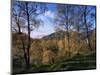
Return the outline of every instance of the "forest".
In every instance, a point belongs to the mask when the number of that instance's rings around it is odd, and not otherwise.
[[[16,0],[12,1],[11,12],[11,27],[12,43],[11,54],[12,60],[12,73],[15,74],[35,73],[49,72],[62,71],[84,70],[96,69],[96,6],[86,5],[63,4],[49,3],[38,2],[18,1],[14,1]]]

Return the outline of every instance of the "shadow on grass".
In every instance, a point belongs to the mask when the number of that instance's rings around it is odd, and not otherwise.
[[[87,55],[77,55],[69,59],[66,59],[66,57],[63,61],[62,59],[62,62],[54,64],[44,65],[36,65],[32,64],[30,69],[20,68],[16,67],[18,68],[13,68],[14,70],[13,69],[13,74],[23,74],[27,73],[25,74],[30,73],[40,73],[51,72],[66,71],[82,70],[87,70],[96,69],[96,53],[95,52]]]

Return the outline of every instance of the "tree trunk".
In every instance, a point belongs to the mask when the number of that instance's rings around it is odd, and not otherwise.
[[[68,20],[69,20],[68,16],[66,18],[67,21],[66,26],[67,32],[67,36],[68,46],[69,56],[70,58],[70,44],[69,31],[69,24]],[[67,16],[68,14],[68,12],[69,6],[67,6]]]
[[[30,41],[31,43],[30,38],[30,25],[29,18],[29,14],[28,9],[29,11],[28,7],[28,3],[26,1],[26,12],[27,18],[28,30],[28,39],[27,52],[27,62],[28,60],[27,64],[27,68],[30,68]]]
[[[69,32],[67,30],[67,36],[68,44],[69,56],[70,58],[70,41],[69,36]]]
[[[19,23],[20,22],[17,22],[18,32],[18,34],[21,34],[21,29]]]
[[[87,7],[85,5],[84,17],[84,22],[86,29],[86,36],[88,41],[88,45],[90,49],[91,50],[92,50],[90,41],[89,32],[89,31],[86,18],[87,14],[86,13]]]
[[[78,34],[77,39],[78,46],[79,48],[77,54],[79,54],[80,46],[80,26],[78,24],[77,31],[78,32],[77,36]]]
[[[24,42],[22,38],[21,39],[22,45],[24,53],[25,64],[27,65],[28,61],[27,59],[27,55]],[[26,67],[27,69],[27,66]]]

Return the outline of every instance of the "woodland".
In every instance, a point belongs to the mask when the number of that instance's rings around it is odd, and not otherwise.
[[[96,6],[86,5],[82,5],[64,4],[48,3],[36,2],[14,1],[12,2],[11,13],[11,25],[12,45],[11,51],[12,63],[12,73],[15,74],[33,73],[48,72],[63,71],[82,70],[96,69]],[[38,16],[48,11],[51,11],[56,14],[52,16],[55,18],[52,18],[53,22],[52,25],[54,28],[54,32],[50,34],[44,36],[40,38],[34,38],[31,36],[35,29],[39,30],[40,25],[41,26],[43,27],[44,25],[44,23],[43,19],[37,19],[37,15]],[[48,22],[46,25],[49,26]]]

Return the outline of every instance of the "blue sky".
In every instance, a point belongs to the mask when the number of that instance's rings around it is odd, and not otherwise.
[[[44,11],[46,12],[37,16],[37,19],[41,19],[43,21],[43,25],[42,25],[37,29],[33,31],[32,30],[31,37],[36,38],[42,38],[42,37],[50,34],[54,32],[54,22],[56,7],[55,9],[55,4],[48,4],[46,5],[48,10],[46,11]]]
[[[57,12],[56,4],[52,3],[47,3],[45,4],[47,9],[44,13],[40,14],[35,18],[37,19],[41,19],[43,21],[43,25],[40,25],[39,28],[38,28],[31,32],[31,37],[34,38],[43,38],[41,37],[46,36],[50,34],[55,32],[55,25],[56,27],[55,20],[55,16],[57,16],[56,12]],[[91,7],[90,5],[88,9],[92,8]],[[17,7],[15,7],[16,9],[17,11]],[[91,11],[93,12],[96,10]],[[39,12],[39,11],[40,10],[36,11]],[[87,17],[90,18],[90,16]],[[94,24],[94,25],[95,28],[95,24]],[[25,30],[24,32],[26,32]],[[88,20],[87,19],[87,21],[88,21]],[[93,22],[94,23],[96,23],[94,22]]]

